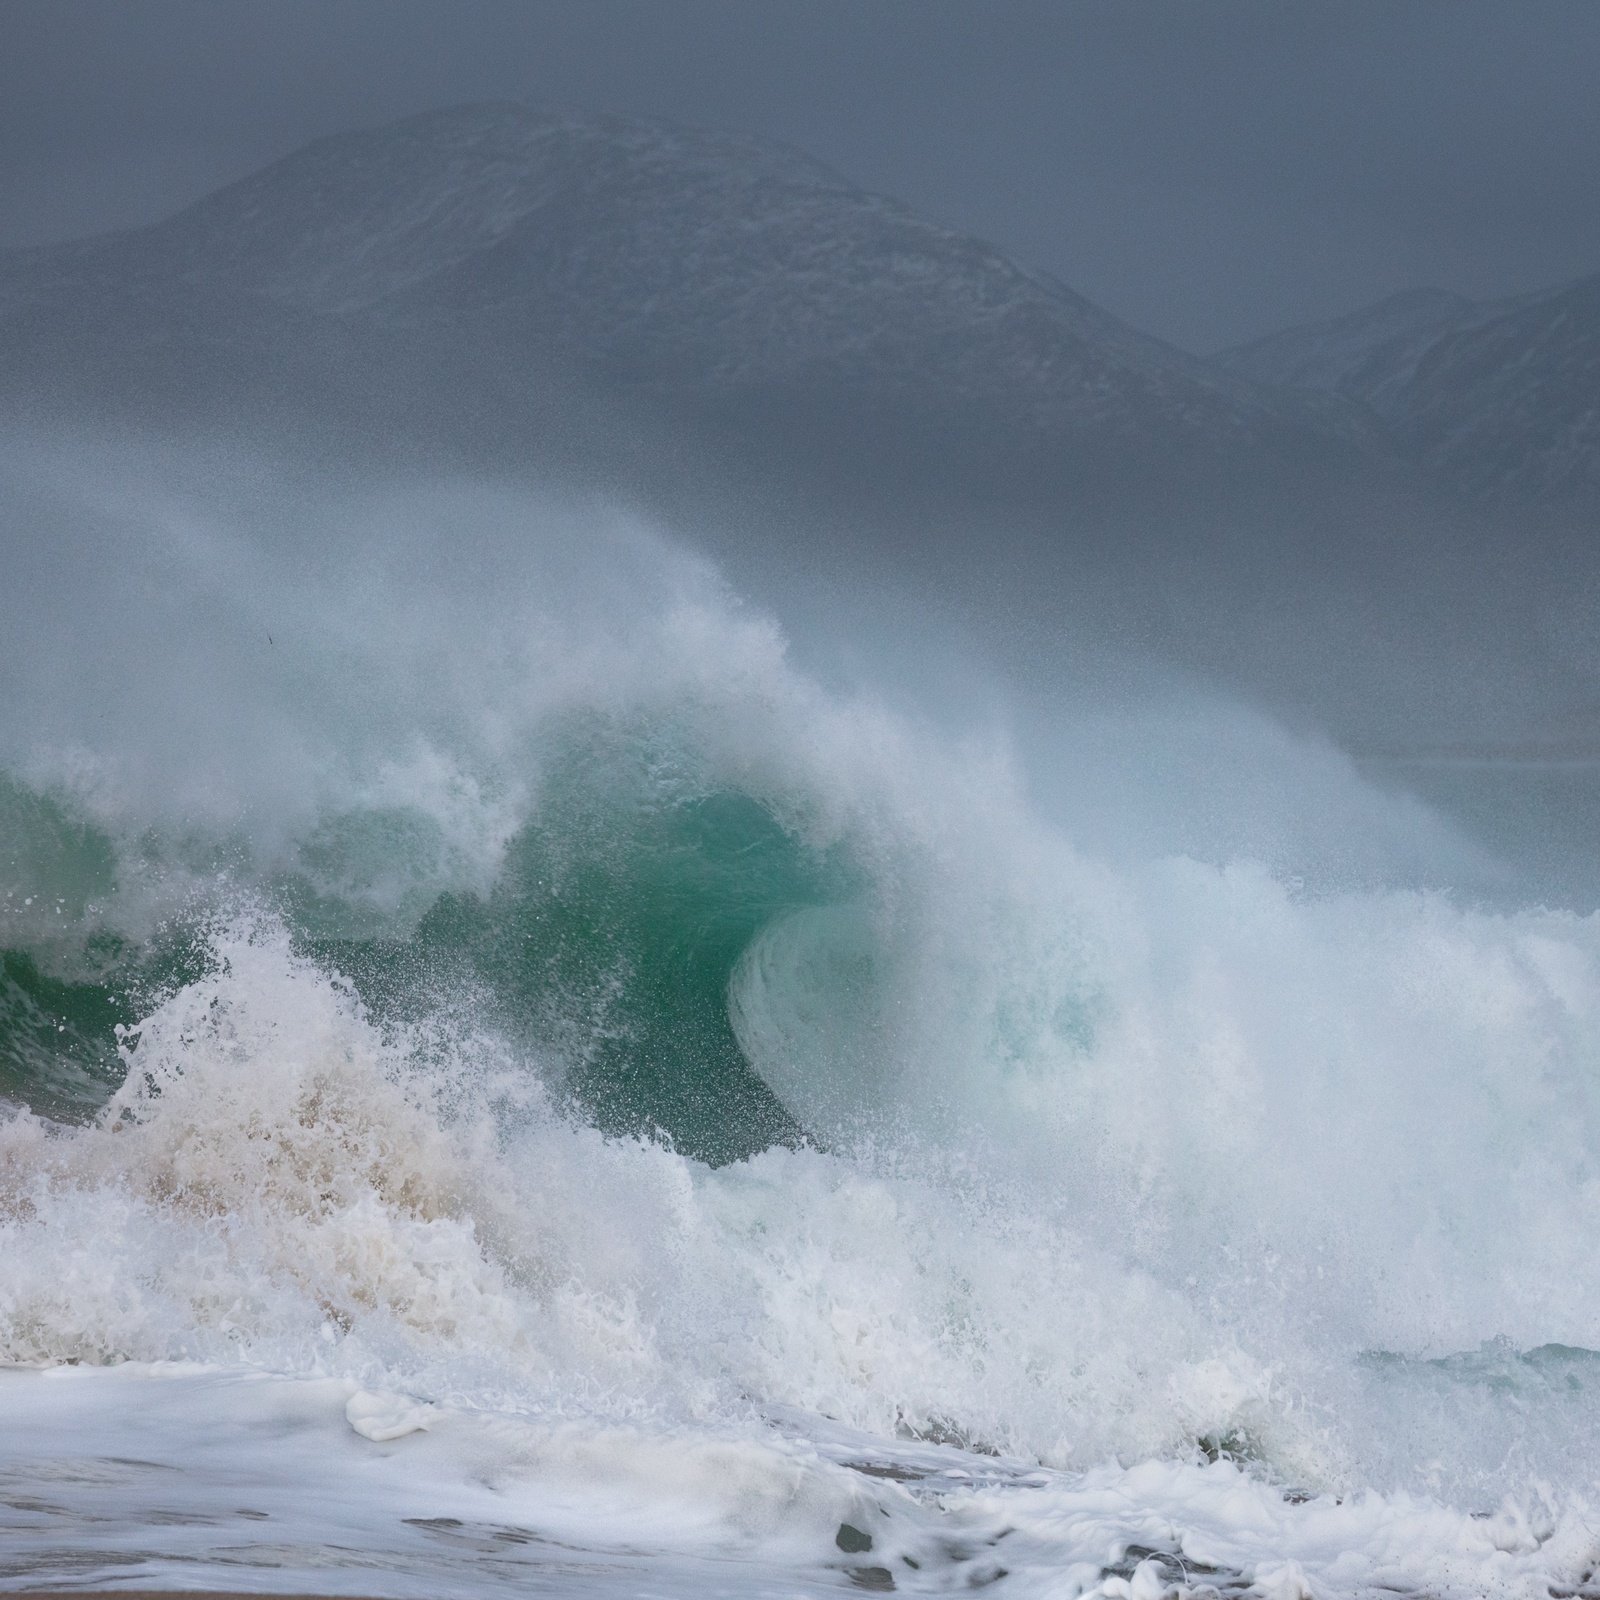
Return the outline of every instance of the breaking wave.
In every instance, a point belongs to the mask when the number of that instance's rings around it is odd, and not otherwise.
[[[992,1535],[978,1503],[915,1499],[920,1457],[1016,1463],[1001,1521],[1035,1539],[1037,1567],[1116,1594],[1118,1566],[1067,1541],[1062,1495],[1116,1494],[1179,1527],[1183,1503],[1223,1541],[1277,1518],[1240,1572],[1330,1571],[1339,1539],[1374,1554],[1373,1517],[1404,1530],[1410,1583],[1581,1581],[1600,1548],[1587,1531],[1600,1391],[1596,1063],[1600,1063],[1600,922],[1562,911],[1477,909],[1436,888],[1307,884],[1281,864],[1228,855],[1100,853],[1065,833],[1016,748],[867,693],[827,691],[792,662],[782,630],[698,558],[620,515],[476,484],[315,498],[281,487],[225,509],[158,473],[83,481],[36,454],[10,468],[36,537],[24,542],[0,736],[0,1356],[31,1367],[173,1364],[344,1385],[356,1434],[383,1441],[447,1415],[501,1428],[497,1449],[659,1500],[675,1473],[707,1473],[761,1525],[768,1557],[871,1524],[914,1588],[961,1517]],[[798,1437],[826,1455],[885,1451],[870,1505],[846,1469],[791,1455]],[[1414,814],[1340,770],[1358,804],[1410,829]],[[723,1507],[689,1546],[718,1549],[742,1513]]]

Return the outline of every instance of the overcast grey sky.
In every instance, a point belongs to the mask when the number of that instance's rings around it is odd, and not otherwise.
[[[799,144],[854,178],[1050,269],[1106,308],[1189,349],[1206,350],[1424,283],[1482,296],[1517,293],[1600,268],[1600,0],[679,0],[0,0],[0,244],[41,242],[151,220],[319,134],[460,101],[501,96],[753,131]]]

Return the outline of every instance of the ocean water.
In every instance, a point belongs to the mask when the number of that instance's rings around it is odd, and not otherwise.
[[[1574,1595],[1600,1564],[1600,920],[1535,885],[1454,815],[1242,707],[1185,700],[1023,732],[806,668],[780,620],[684,545],[606,506],[469,481],[338,489],[238,461],[218,480],[171,453],[31,447],[6,454],[8,613],[0,663],[0,1587],[221,1587],[356,1595],[925,1593],[984,1587],[1020,1595]]]

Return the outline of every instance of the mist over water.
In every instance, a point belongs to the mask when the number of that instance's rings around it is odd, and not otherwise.
[[[225,1385],[247,1371],[328,1386],[360,1442],[411,1439],[434,1510],[467,1483],[567,1486],[567,1535],[607,1549],[618,1493],[683,1560],[730,1549],[779,1571],[837,1568],[836,1527],[869,1528],[902,1589],[967,1582],[947,1530],[1017,1533],[1017,1580],[1097,1585],[1134,1544],[1262,1573],[1293,1555],[1335,1593],[1398,1571],[1411,1586],[1577,1582],[1592,1563],[1600,1267],[1596,1263],[1600,929],[1580,891],[1562,902],[1497,833],[1187,670],[1092,636],[1017,664],[963,608],[796,586],[746,596],[689,544],[600,499],[479,477],[341,481],[278,463],[137,444],[12,438],[3,449],[8,624],[0,643],[0,1250],[0,1354],[23,1365],[201,1363],[218,1385],[212,1424],[250,1430],[267,1402]],[[943,1506],[838,1461],[959,1462]],[[971,1474],[997,1455],[1023,1476],[984,1486]]]

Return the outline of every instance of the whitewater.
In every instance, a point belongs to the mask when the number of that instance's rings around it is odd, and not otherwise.
[[[1577,1595],[1600,1566],[1599,920],[1520,899],[1482,845],[1312,736],[1190,689],[1120,707],[1096,689],[1045,717],[942,707],[917,661],[851,681],[684,541],[597,500],[468,480],[331,486],[311,473],[146,447],[8,441],[4,454],[7,573],[0,676],[0,1585],[7,1589],[179,1588],[402,1597],[498,1593],[793,1595],[847,1589],[1113,1596]]]

